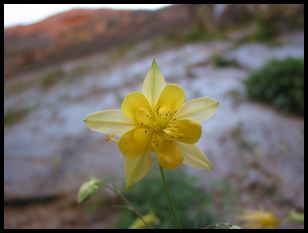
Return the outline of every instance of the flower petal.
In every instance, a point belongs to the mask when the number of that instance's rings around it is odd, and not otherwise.
[[[185,93],[183,89],[178,86],[174,84],[170,84],[166,85],[161,94],[157,103],[156,107],[160,107],[163,109],[167,109],[170,111],[176,111],[181,108],[185,99]]]
[[[132,185],[140,180],[147,174],[151,167],[152,163],[152,159],[150,155],[150,151],[146,149],[142,155],[134,159],[126,158],[125,165],[125,178],[126,188],[128,188]]]
[[[213,164],[209,161],[207,157],[196,145],[192,144],[185,144],[177,142],[177,146],[181,152],[184,158],[184,159],[183,163],[194,168],[201,169],[211,169],[213,168]]]
[[[162,75],[158,66],[155,59],[153,59],[152,65],[147,74],[144,80],[143,85],[142,93],[145,95],[149,102],[152,107],[154,107],[155,106],[162,91],[166,84],[163,75]]]
[[[156,154],[158,159],[158,161],[161,167],[171,169],[178,167],[182,163],[183,159],[183,157],[180,151],[173,142],[164,142],[158,137],[153,136],[151,146],[152,144],[152,148]],[[160,141],[157,143],[156,139]]]
[[[151,123],[151,115],[149,111],[145,108],[141,107],[142,108],[138,108],[136,112],[135,119],[141,126],[150,125]]]
[[[107,110],[103,111],[95,112],[87,116],[84,120],[85,123],[88,128],[94,131],[100,132],[108,134],[112,134],[118,136],[119,136],[125,132],[130,130],[134,128],[135,127],[135,123],[128,118],[124,116],[121,110],[117,109],[115,110]]]
[[[200,124],[196,122],[189,120],[177,120],[176,122],[177,128],[177,132],[178,136],[177,141],[183,142],[184,143],[193,144],[197,142],[200,138],[202,133],[202,128]]]
[[[219,102],[215,100],[208,97],[203,97],[195,99],[194,99],[184,103],[183,107],[180,109],[177,115],[177,119],[189,119],[199,121],[206,120],[212,116],[216,111],[219,105]]]
[[[118,144],[122,154],[129,158],[135,158],[141,156],[147,148],[149,144],[150,136],[150,135],[147,129],[143,128],[134,128],[134,129],[127,132],[122,135],[120,139]]]
[[[150,110],[150,106],[146,98],[142,93],[138,92],[132,92],[125,97],[122,103],[121,108],[124,114],[131,119],[137,120],[136,118],[137,110],[140,109]]]

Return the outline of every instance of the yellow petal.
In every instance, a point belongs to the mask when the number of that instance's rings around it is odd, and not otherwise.
[[[202,128],[200,124],[196,122],[189,120],[178,120],[176,121],[177,129],[177,141],[183,142],[184,143],[193,144],[197,142],[200,138],[202,133]]]
[[[135,118],[136,120],[141,126],[148,125],[151,123],[151,118],[150,113],[147,108],[142,107],[137,109]]]
[[[155,59],[153,59],[152,65],[147,74],[144,80],[143,85],[142,93],[145,95],[149,102],[152,107],[154,107],[155,106],[162,91],[166,84],[163,75],[162,75],[158,66]]]
[[[134,129],[127,132],[122,135],[120,139],[118,144],[121,151],[123,155],[127,156],[129,158],[135,158],[141,156],[147,148],[149,144],[150,136],[150,135],[147,129],[143,128],[134,128]]]
[[[171,169],[175,168],[182,164],[183,158],[183,157],[180,151],[173,142],[164,142],[158,137],[154,137],[153,135],[151,146],[152,144],[152,148],[156,154],[158,159],[158,161],[161,167]],[[155,140],[159,140],[158,144]]]
[[[215,113],[219,105],[219,102],[215,100],[208,97],[202,97],[200,98],[194,99],[184,103],[183,107],[180,109],[177,115],[177,119],[189,119],[197,121],[207,120],[209,118]]]
[[[167,109],[171,111],[176,111],[182,107],[185,97],[185,93],[183,89],[178,86],[174,84],[170,84],[166,85],[161,94],[157,103],[156,107],[159,107],[163,109]]]
[[[279,224],[279,220],[274,213],[268,211],[260,210],[246,210],[239,216],[239,220],[243,221],[243,224],[246,225],[247,228],[275,228]]]
[[[196,145],[192,144],[186,144],[178,142],[177,141],[177,146],[181,152],[184,158],[184,159],[183,163],[194,168],[201,169],[211,169],[213,168],[213,164],[209,161],[207,157]]]
[[[125,116],[124,115],[121,110],[117,109],[118,110],[109,110],[97,112],[95,112],[87,116],[84,120],[85,123],[87,127],[94,131],[110,134],[114,135],[119,136],[125,132],[130,130],[134,128],[135,127],[135,123],[130,119]]]
[[[121,108],[124,114],[131,119],[137,120],[136,118],[137,110],[140,109],[145,109],[149,111],[150,110],[150,106],[147,100],[143,94],[139,92],[132,92],[125,97],[122,103]]]
[[[149,227],[150,226],[157,225],[160,221],[158,217],[153,213],[149,213],[149,214],[142,216],[142,221],[141,218],[136,219],[130,226],[129,229],[145,229]]]
[[[128,188],[132,185],[140,180],[147,174],[151,167],[152,163],[152,159],[150,155],[150,151],[146,149],[142,155],[134,159],[126,158],[125,165],[125,178],[126,188]]]

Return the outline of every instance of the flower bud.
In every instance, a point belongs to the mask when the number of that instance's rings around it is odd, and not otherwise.
[[[102,185],[102,182],[99,180],[92,178],[91,180],[84,183],[81,187],[79,191],[77,199],[79,204],[83,203],[93,196],[96,192],[98,188]]]

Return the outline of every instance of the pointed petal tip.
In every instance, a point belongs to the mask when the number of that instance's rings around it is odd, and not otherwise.
[[[208,169],[213,170],[215,166],[214,165],[213,163],[208,160],[206,163],[206,167],[204,168]]]
[[[85,117],[83,117],[82,121],[85,122],[86,122],[91,114],[86,115]]]
[[[91,122],[91,117],[97,112],[92,112],[94,113],[89,114],[82,119],[82,121],[86,123]]]
[[[214,165],[212,163],[208,163],[205,165],[203,165],[203,168],[200,168],[204,170],[205,169],[213,170],[214,169]]]
[[[212,107],[213,106],[219,106],[220,104],[221,103],[217,100],[209,97],[207,97],[213,101]]]
[[[124,190],[125,192],[129,190],[131,186],[132,185],[130,185],[126,183],[125,186]]]
[[[138,182],[125,181],[125,184],[124,191],[128,191],[137,183],[139,182],[137,181]]]
[[[200,166],[200,169],[207,170],[207,169],[212,170],[214,169],[214,165],[210,162],[209,161],[205,164],[203,164],[202,169]]]
[[[157,65],[156,57],[154,57],[152,61],[152,65]]]
[[[152,63],[151,67],[156,69],[160,69],[159,68],[156,58],[154,57],[152,61]]]

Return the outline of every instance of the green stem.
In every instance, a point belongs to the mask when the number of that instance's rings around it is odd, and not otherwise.
[[[183,227],[176,213],[176,211],[173,204],[170,193],[168,187],[167,181],[166,181],[163,169],[160,165],[159,168],[160,166],[160,171],[164,186],[165,191],[167,196],[169,207],[172,214],[178,227],[178,228],[183,229]]]
[[[134,212],[140,219],[147,227],[152,229],[153,228],[150,224],[146,222],[142,216],[137,210],[128,200],[116,187],[111,187],[107,185],[104,186],[107,188],[108,188],[113,191],[117,194],[118,194],[121,199],[128,205],[130,210]]]

